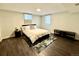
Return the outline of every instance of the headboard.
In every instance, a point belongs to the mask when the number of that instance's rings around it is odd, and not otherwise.
[[[29,29],[36,29],[36,27],[37,29],[36,24],[28,24],[26,25],[22,25],[22,28],[20,29],[25,30],[26,28]]]
[[[36,26],[36,24],[28,24],[26,25],[21,25],[24,26]]]

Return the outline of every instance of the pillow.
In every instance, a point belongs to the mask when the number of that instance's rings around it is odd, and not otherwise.
[[[30,26],[24,26],[23,25],[22,30],[30,29]]]
[[[38,27],[34,26],[34,30],[35,29]]]
[[[30,29],[36,29],[37,27],[32,25],[31,27],[30,25]]]
[[[30,29],[30,26],[25,26],[26,31],[28,29]]]
[[[30,26],[30,29],[34,29],[34,26]]]

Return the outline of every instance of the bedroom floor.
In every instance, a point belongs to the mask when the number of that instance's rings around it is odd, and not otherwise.
[[[57,37],[57,39],[51,44],[46,48],[38,54],[35,50],[28,46],[28,45],[24,39],[25,38],[23,35],[22,37],[16,38],[11,38],[4,40],[0,43],[0,55],[3,56],[72,56],[79,55],[79,41],[71,40],[72,39],[67,39],[59,37]]]

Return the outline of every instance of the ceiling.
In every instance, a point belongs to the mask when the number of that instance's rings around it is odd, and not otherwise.
[[[41,15],[50,14],[64,12],[79,12],[79,5],[75,5],[75,3],[0,3],[0,10],[11,11],[19,12],[24,13],[28,13],[37,15]],[[42,10],[40,12],[36,11],[37,8],[40,8]]]

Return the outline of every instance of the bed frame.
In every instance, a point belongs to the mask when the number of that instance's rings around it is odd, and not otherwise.
[[[39,38],[38,37],[38,41],[37,39],[33,44],[31,41],[29,37],[23,33],[23,35],[27,38],[25,40],[28,44],[30,47],[31,47],[41,42],[47,38],[49,38],[49,34],[43,36]],[[27,25],[21,25],[23,26],[27,26],[32,25],[36,26],[36,24],[29,24]]]

